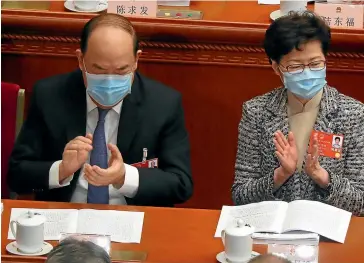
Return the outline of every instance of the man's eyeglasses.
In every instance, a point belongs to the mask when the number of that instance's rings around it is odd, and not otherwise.
[[[320,61],[314,61],[308,64],[293,64],[286,67],[285,67],[281,65],[280,66],[286,69],[287,72],[291,74],[299,74],[303,72],[306,67],[310,67],[308,68],[312,71],[318,71],[323,70],[326,66],[326,61],[322,60],[318,60]]]

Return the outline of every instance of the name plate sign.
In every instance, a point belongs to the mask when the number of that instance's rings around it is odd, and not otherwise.
[[[362,4],[335,3],[315,3],[315,13],[322,17],[329,26],[333,28],[342,28],[361,29],[363,28],[364,12],[364,5]]]
[[[110,13],[114,13],[125,16],[140,17],[150,17],[155,18],[157,15],[157,0],[135,0],[117,1],[109,0],[108,3],[108,8],[107,12]]]

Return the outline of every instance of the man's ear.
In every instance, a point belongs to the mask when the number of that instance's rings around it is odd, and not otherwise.
[[[83,58],[83,55],[80,49],[78,49],[76,50],[76,54],[78,61],[79,67],[82,72],[85,87],[87,87],[87,79],[85,73],[86,72]]]
[[[136,57],[135,64],[135,71],[137,69],[138,65],[138,61],[142,53],[142,50],[138,50],[135,56]]]
[[[280,71],[278,63],[276,61],[272,61],[272,67],[276,75],[281,76],[281,71]]]
[[[77,49],[76,51],[76,55],[77,57],[80,70],[84,72],[84,68],[83,55],[80,49]]]

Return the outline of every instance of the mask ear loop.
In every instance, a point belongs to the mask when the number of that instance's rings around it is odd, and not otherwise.
[[[279,74],[280,79],[284,88],[285,88],[284,80],[282,79],[283,71],[282,73],[281,69],[279,65],[277,67],[278,71],[282,74]]]
[[[88,73],[87,69],[84,62],[84,58],[82,61],[83,61],[83,65],[86,73]]]
[[[130,72],[131,73],[134,75],[137,69],[137,66],[134,64],[131,69]]]

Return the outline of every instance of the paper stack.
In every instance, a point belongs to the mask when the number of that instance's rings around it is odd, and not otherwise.
[[[253,240],[254,244],[280,244],[301,245],[317,245],[319,242],[319,235],[315,233],[307,233],[303,232],[299,233],[299,232],[295,233],[291,232],[293,233],[278,234],[270,233],[254,233],[252,237],[253,237]]]
[[[281,201],[268,201],[238,206],[223,206],[215,234],[215,237],[221,237],[222,230],[231,225],[236,224],[236,220],[242,220],[247,224],[255,228],[255,233],[262,233],[256,236],[257,239],[264,240],[273,239],[285,241],[294,239],[297,241],[302,240],[315,241],[316,237],[311,234],[312,232],[338,242],[344,243],[351,218],[351,213],[335,207],[317,201],[297,200],[289,203]],[[305,235],[303,237],[301,232],[297,233],[296,231],[304,231]]]

